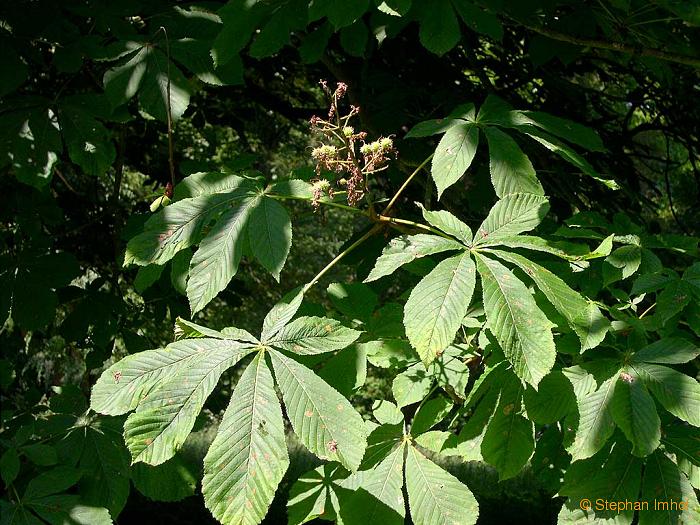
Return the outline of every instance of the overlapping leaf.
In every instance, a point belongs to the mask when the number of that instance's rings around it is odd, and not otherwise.
[[[404,311],[404,323],[408,339],[426,364],[431,362],[451,344],[469,306],[475,286],[476,275],[474,263],[468,252],[450,258],[440,263],[425,277],[413,289],[406,303]]]
[[[277,488],[289,465],[281,408],[274,389],[273,377],[265,362],[264,354],[258,354],[246,369],[237,384],[216,436],[204,460],[205,472],[202,487],[205,503],[219,521],[227,525],[242,525],[259,523],[265,515]]]
[[[323,459],[339,461],[342,465],[351,470],[357,470],[365,450],[367,439],[364,425],[362,419],[349,402],[308,368],[276,351],[270,352],[277,383],[282,393],[287,414],[297,435],[305,446],[313,453]]]
[[[477,253],[477,267],[482,280],[484,307],[489,327],[501,346],[507,358],[513,365],[515,373],[522,379],[536,387],[539,382],[552,368],[556,355],[556,351],[551,329],[554,325],[537,306],[527,287],[509,270],[499,262]]]
[[[400,267],[419,258],[448,251],[464,249],[458,242],[434,235],[423,234],[408,236],[401,236],[393,239],[378,258],[374,267],[364,282],[370,282],[391,274]]]
[[[609,321],[602,315],[599,308],[572,289],[560,278],[545,268],[516,253],[511,253],[498,250],[489,251],[503,260],[515,264],[528,274],[560,314],[562,314],[581,341],[581,347],[582,351],[598,346],[604,338],[610,326]]]
[[[172,457],[177,450],[184,442],[194,426],[195,420],[223,372],[253,350],[250,345],[231,340],[200,339],[187,341],[199,347],[200,351],[190,362],[165,380],[160,380],[158,386],[141,400],[136,411],[128,417],[124,427],[125,440],[135,462],[141,461],[153,465],[158,465]]]
[[[412,521],[417,525],[442,525],[446,524],[463,525],[472,525],[476,523],[479,512],[478,503],[469,489],[456,478],[429,460],[413,446],[409,446],[407,455],[405,471],[406,482]]]

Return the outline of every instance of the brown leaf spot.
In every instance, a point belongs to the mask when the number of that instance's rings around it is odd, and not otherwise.
[[[309,410],[305,411],[304,415],[307,417],[311,417],[313,416],[313,412],[312,410]]]
[[[330,452],[335,453],[337,452],[337,442],[334,440],[332,440],[328,442],[327,446]]]
[[[625,372],[621,372],[619,378],[623,381],[629,384],[633,384],[634,380],[633,376]]]
[[[503,414],[507,416],[508,415],[512,412],[514,408],[514,404],[510,403],[503,408]]]

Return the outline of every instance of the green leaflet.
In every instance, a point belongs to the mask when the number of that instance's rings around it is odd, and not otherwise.
[[[564,483],[558,493],[569,496],[569,500],[576,504],[583,498],[587,498],[595,503],[596,498],[602,498],[609,501],[637,501],[641,483],[642,460],[630,454],[630,448],[623,442],[615,442],[610,453],[602,452],[594,458],[574,463],[569,468],[564,477]],[[634,514],[633,510],[627,509],[620,512],[616,510],[595,510],[595,519],[591,523],[601,523],[604,519],[619,518],[613,523],[630,523]]]
[[[582,352],[588,349],[594,348],[602,342],[610,327],[610,323],[602,314],[597,306],[572,289],[560,278],[545,268],[518,254],[499,250],[487,250],[501,259],[516,265],[530,276],[549,301],[565,319],[580,339]]]
[[[169,96],[171,113],[174,120],[180,119],[189,104],[190,92],[189,84],[179,68],[169,60],[167,56],[155,46],[148,44],[136,48],[128,61],[107,71],[104,76],[105,95],[115,107],[125,103],[139,92],[139,98],[140,106],[149,114],[163,122],[167,121],[167,100]],[[166,87],[169,82],[170,88],[169,93]]]
[[[659,447],[661,434],[660,421],[654,402],[652,398],[636,376],[628,371],[622,371],[617,379],[610,407],[614,421],[622,430],[627,438],[633,445],[632,454],[643,458]]]
[[[476,277],[474,264],[468,252],[444,260],[440,263],[414,287],[405,305],[404,312],[404,322],[407,337],[425,364],[429,364],[451,344],[460,325],[467,312],[474,290]]]
[[[549,204],[546,197],[539,195],[524,193],[516,193],[507,195],[495,204],[475,234],[473,244],[478,245],[501,238],[510,237],[534,228],[542,221],[549,209]]]
[[[118,516],[126,504],[130,492],[129,473],[130,456],[124,446],[123,439],[121,435],[121,423],[117,421],[104,420],[100,423],[73,430],[78,434],[77,439],[83,439],[83,448],[78,467],[83,471],[79,486],[84,503],[106,507],[110,512],[112,516]]]
[[[572,384],[562,372],[555,370],[543,378],[536,391],[529,384],[524,392],[523,399],[527,413],[529,419],[539,424],[553,424],[561,419],[571,412],[576,410],[576,399]]]
[[[274,387],[273,377],[265,361],[263,353],[258,353],[243,373],[236,386],[215,438],[204,460],[204,475],[202,490],[206,505],[217,519],[226,525],[242,525],[262,522],[276,490],[289,465],[282,413]]]
[[[286,294],[268,313],[263,321],[261,341],[266,342],[280,331],[294,316],[301,305],[304,295],[304,289],[295,289]]]
[[[547,132],[592,151],[604,151],[605,149],[601,139],[595,131],[575,122],[552,115],[547,113],[535,111],[524,111],[515,111],[514,119],[518,125],[522,125],[526,124],[538,127]]]
[[[471,245],[473,235],[470,228],[464,223],[448,211],[444,210],[432,211],[425,209],[422,205],[418,203],[424,219],[430,224],[436,228],[454,237],[466,245]]]
[[[404,420],[403,415],[397,406],[390,401],[376,399],[373,404],[372,409],[373,416],[380,424],[397,425],[402,424],[403,420]]]
[[[364,282],[370,282],[394,273],[400,267],[422,257],[452,250],[463,250],[464,246],[455,241],[434,235],[426,234],[419,234],[410,236],[403,235],[391,240],[388,246],[386,246],[377,260],[374,267]]]
[[[620,188],[618,184],[613,180],[604,178],[580,155],[569,146],[552,136],[531,125],[519,125],[514,127],[559,156],[563,159],[577,168],[583,173],[611,189],[616,190]]]
[[[481,453],[484,460],[496,468],[500,480],[512,478],[520,472],[534,452],[534,425],[520,413],[522,392],[522,385],[512,372],[508,374],[499,386],[500,390],[497,408],[491,417],[481,443]]]
[[[318,317],[300,317],[286,325],[271,339],[266,344],[302,355],[311,355],[339,350],[348,346],[359,338],[361,332],[345,327],[339,322],[333,319]]]
[[[423,363],[416,363],[400,374],[396,375],[392,383],[392,393],[399,408],[421,401],[428,393],[433,382],[434,378],[428,371]]]
[[[142,494],[150,499],[157,501],[172,502],[179,501],[194,495],[199,481],[201,466],[179,452],[174,457],[158,466],[153,466],[142,463],[137,463],[131,467],[131,477],[134,487]],[[183,448],[187,447],[186,443]]]
[[[176,339],[199,338],[206,337],[218,339],[230,339],[252,343],[258,343],[258,339],[244,329],[232,327],[225,328],[220,332],[197,324],[178,317],[175,323],[175,335]]]
[[[270,198],[262,198],[258,205],[253,209],[247,226],[249,243],[253,254],[258,260],[273,276],[279,283],[280,273],[284,265],[292,243],[292,229],[290,217],[285,208],[275,200]]]
[[[350,25],[362,16],[368,8],[369,0],[359,0],[355,2],[341,3],[334,2],[333,0],[316,0],[309,5],[308,12],[309,22],[314,21],[326,16],[336,29]]]
[[[309,450],[322,459],[337,461],[350,470],[354,471],[358,468],[367,444],[366,431],[361,417],[347,400],[312,371],[304,366],[276,351],[270,353],[277,383],[282,393],[287,413],[295,433]]]
[[[480,245],[484,247],[499,246],[505,246],[511,248],[520,248],[547,253],[568,260],[575,261],[587,258],[588,255],[592,255],[589,249],[586,245],[568,242],[569,241],[554,241],[534,236],[522,235],[515,235],[517,236],[499,238],[491,242],[485,242]]]
[[[501,346],[507,359],[512,363],[516,374],[523,380],[536,387],[539,382],[551,369],[555,361],[556,351],[551,329],[554,326],[537,306],[527,287],[500,263],[476,253],[477,266],[482,282],[484,307],[489,327]]]
[[[700,427],[700,385],[696,379],[668,367],[645,363],[633,364],[633,369],[637,372],[641,380],[663,407],[672,414],[696,427]]]
[[[536,176],[535,171],[529,159],[522,151],[515,141],[505,133],[494,127],[485,127],[484,131],[488,141],[489,149],[491,180],[497,195],[500,199],[511,193],[529,193],[539,195],[544,195],[544,190]]]
[[[440,141],[435,152],[432,162],[431,175],[436,185],[439,199],[445,190],[457,182],[470,166],[477,150],[479,138],[479,129],[474,123],[460,120],[449,128]]]
[[[177,201],[190,198],[217,193],[223,193],[233,191],[242,187],[249,186],[251,183],[250,179],[245,178],[237,174],[222,172],[197,172],[185,178],[176,185],[173,192],[173,200]]]
[[[681,364],[694,360],[700,353],[700,348],[690,341],[686,339],[678,337],[667,337],[659,340],[638,350],[632,357],[632,363],[646,362],[650,363],[671,364]]]
[[[359,471],[343,481],[341,485],[354,491],[353,495],[342,503],[340,512],[343,523],[354,524],[369,524],[378,523],[390,525],[400,525],[404,524],[405,508],[404,499],[402,491],[405,445],[402,441],[379,463],[369,470],[365,471]]]
[[[406,485],[412,521],[416,525],[471,525],[475,524],[479,514],[478,503],[469,489],[456,478],[429,460],[413,446],[409,446],[407,456],[405,468]]]
[[[413,419],[411,426],[411,435],[417,436],[429,430],[447,416],[454,405],[445,395],[439,395],[423,403],[417,411]]]
[[[195,421],[206,400],[216,385],[222,373],[254,349],[250,345],[230,340],[199,339],[191,341],[199,346],[200,351],[186,366],[180,367],[176,373],[163,380],[140,402],[136,411],[127,418],[124,427],[124,437],[134,462],[140,461],[156,466],[170,459],[184,442],[194,426]]]
[[[173,343],[162,349],[149,350],[128,356],[104,371],[92,389],[91,400],[91,408],[97,412],[108,415],[117,415],[124,414],[136,408],[143,398],[151,392],[156,385],[173,377],[180,369],[189,365],[192,360],[208,349],[210,344],[216,344],[220,342],[213,339],[200,339],[198,340],[184,340]]]
[[[684,473],[680,471],[676,464],[659,450],[652,455],[647,462],[644,474],[644,480],[642,485],[641,500],[650,502],[649,506],[650,510],[639,513],[639,525],[697,525],[700,521],[700,506],[694,490]],[[654,509],[653,501],[672,502],[687,502],[689,508],[685,511],[679,510],[677,506],[673,509],[670,504],[665,508]]]
[[[614,432],[615,426],[611,411],[612,398],[615,390],[616,375],[604,381],[595,391],[576,391],[579,416],[579,421],[574,441],[568,450],[572,456],[572,461],[589,458],[599,451]]]
[[[190,262],[189,278],[187,282],[187,294],[191,309],[193,315],[204,307],[225,288],[236,273],[243,253],[243,246],[244,232],[249,218],[260,201],[255,198],[242,200],[232,207],[226,210],[199,245]]]
[[[419,38],[422,45],[431,52],[438,55],[442,55],[452,49],[459,41],[461,37],[459,22],[455,13],[449,0],[434,0],[428,4],[420,3],[419,2],[417,12],[419,23]]]

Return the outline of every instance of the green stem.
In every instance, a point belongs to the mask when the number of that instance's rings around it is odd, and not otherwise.
[[[656,302],[655,302],[645,310],[639,317],[639,319],[642,319],[650,310],[656,306]]]
[[[370,229],[353,243],[341,252],[331,261],[308,283],[304,287],[304,293],[306,292],[315,284],[334,266],[344,257],[381,229],[381,225],[377,224]]]
[[[399,224],[408,226],[423,230],[429,232],[447,239],[454,240],[453,238],[437,229],[424,224],[413,221],[410,220],[392,217],[388,217],[384,215],[380,215],[376,217],[376,221],[382,223],[395,224]]]
[[[369,213],[365,210],[364,210],[347,205],[333,202],[320,200],[319,203],[327,206],[334,207],[361,214],[369,217]],[[299,200],[309,202],[312,200],[305,197],[295,196],[282,195],[270,194],[265,194],[265,196],[275,199],[280,200]]]
[[[428,163],[432,159],[434,154],[432,154],[428,157],[412,172],[392,198],[384,210],[383,209],[382,215],[386,215],[396,202],[398,198],[412,180]]]

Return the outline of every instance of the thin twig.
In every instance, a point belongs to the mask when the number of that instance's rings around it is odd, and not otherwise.
[[[688,231],[680,220],[677,215],[673,204],[670,181],[669,174],[670,162],[670,144],[669,139],[667,135],[665,135],[666,145],[666,164],[664,170],[664,175],[666,190],[668,198],[670,210],[675,221],[681,230],[687,235],[690,233]]]
[[[387,215],[390,210],[396,202],[398,198],[412,180],[428,163],[433,158],[433,154],[432,154],[424,160],[409,176],[404,182],[397,192],[394,195],[384,210],[383,209],[382,215]]]
[[[170,50],[169,41],[167,31],[164,26],[160,26],[159,31],[163,31],[165,37],[166,49],[166,55],[167,61],[166,65],[167,69],[166,74],[167,78],[166,89],[166,116],[168,140],[168,157],[170,177],[170,182],[173,188],[175,185],[175,173],[174,156],[172,115],[171,104],[171,91]]]
[[[525,28],[552,39],[589,47],[625,53],[627,54],[650,57],[694,67],[700,68],[700,58],[682,54],[669,52],[656,48],[641,47],[614,41],[607,41],[598,39],[575,36],[567,33],[563,33],[543,26],[528,24],[520,20],[511,18],[511,20]]]

